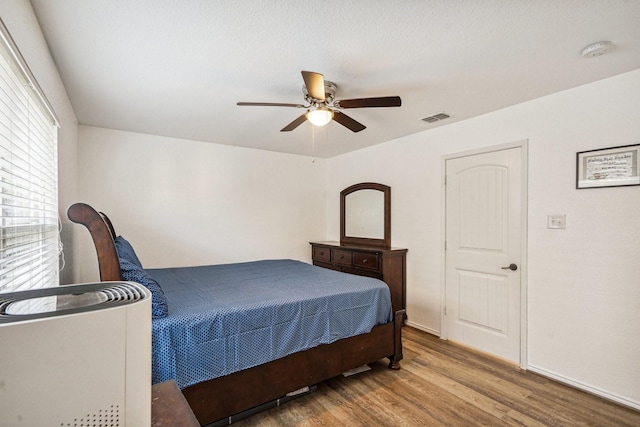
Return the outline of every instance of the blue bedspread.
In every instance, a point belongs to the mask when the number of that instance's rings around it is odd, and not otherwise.
[[[334,271],[291,260],[268,260],[245,263],[162,269],[147,269],[148,274],[160,284],[167,297],[169,312],[167,317],[153,320],[152,335],[153,383],[174,379],[181,388],[268,362],[296,352],[345,338],[369,332],[375,325],[389,322],[392,318],[389,290],[385,283],[378,280]]]

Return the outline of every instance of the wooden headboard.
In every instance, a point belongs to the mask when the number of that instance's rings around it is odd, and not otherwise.
[[[76,203],[69,207],[67,213],[68,218],[73,222],[84,225],[89,231],[96,249],[98,260],[100,276],[100,281],[121,281],[122,279],[120,266],[114,240],[116,236],[112,223],[106,215],[97,211],[86,203]]]

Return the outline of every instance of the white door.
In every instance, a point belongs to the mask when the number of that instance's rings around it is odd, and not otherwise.
[[[521,302],[521,253],[523,234],[523,202],[524,193],[522,163],[523,146],[518,146],[506,149],[454,158],[446,160],[446,220],[444,337],[498,356],[520,364]]]

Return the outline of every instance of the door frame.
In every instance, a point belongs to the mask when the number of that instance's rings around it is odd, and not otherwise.
[[[441,327],[440,338],[444,340],[448,339],[445,320],[446,292],[446,253],[445,249],[447,212],[446,205],[446,162],[455,158],[466,157],[514,148],[521,148],[521,171],[522,175],[521,192],[521,220],[522,227],[521,254],[522,258],[520,265],[521,272],[520,293],[520,368],[526,369],[527,363],[527,322],[528,318],[527,293],[528,259],[527,253],[528,231],[528,139],[514,142],[483,147],[456,153],[442,155],[441,178],[441,264],[441,302],[440,309]]]

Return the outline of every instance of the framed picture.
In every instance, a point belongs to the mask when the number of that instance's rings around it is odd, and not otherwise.
[[[585,151],[577,153],[576,178],[576,189],[622,186],[627,186],[640,185],[640,177],[638,168],[638,164],[640,155],[640,144]]]

